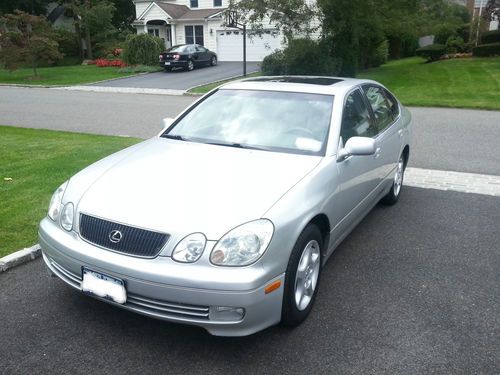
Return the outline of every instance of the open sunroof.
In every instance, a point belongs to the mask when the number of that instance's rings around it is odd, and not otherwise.
[[[253,78],[246,81],[249,82],[276,82],[289,83],[308,84],[326,86],[330,86],[343,81],[342,79],[326,77],[311,77],[289,76],[283,77],[261,77]]]

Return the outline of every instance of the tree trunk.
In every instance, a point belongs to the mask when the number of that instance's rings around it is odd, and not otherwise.
[[[75,23],[75,32],[77,36],[79,49],[80,58],[83,59],[84,59],[84,52],[82,39],[82,35],[81,31],[80,24],[78,21],[77,16],[74,17]]]
[[[86,46],[87,50],[87,58],[89,59],[93,59],[92,47],[91,44],[90,31],[88,25],[85,29]]]

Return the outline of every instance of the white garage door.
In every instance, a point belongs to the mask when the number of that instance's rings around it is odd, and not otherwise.
[[[247,35],[247,61],[262,61],[264,57],[281,48],[281,35],[276,31],[266,30],[262,36],[263,37],[255,36],[251,38]],[[221,61],[243,61],[243,35],[242,31],[235,31],[227,30],[225,31],[217,31],[217,49],[218,59]]]

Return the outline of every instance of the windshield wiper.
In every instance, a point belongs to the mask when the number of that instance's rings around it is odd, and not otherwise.
[[[202,143],[213,145],[229,147],[244,149],[263,150],[263,148],[255,147],[256,146],[251,146],[239,143],[221,142],[212,142],[208,141]]]
[[[165,134],[160,137],[164,138],[177,140],[184,141],[188,141],[188,139],[187,138],[180,135],[177,135]]]

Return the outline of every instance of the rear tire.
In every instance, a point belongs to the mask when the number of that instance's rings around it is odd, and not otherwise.
[[[187,66],[186,70],[189,71],[195,70],[194,69],[194,62],[191,60],[189,60]]]
[[[288,264],[285,276],[285,283],[283,300],[281,321],[283,325],[293,327],[297,326],[304,321],[312,309],[319,287],[319,283],[321,271],[321,252],[323,244],[323,239],[320,231],[317,226],[310,224],[303,231],[299,237],[292,251]]]
[[[403,185],[404,174],[406,166],[406,161],[404,155],[401,155],[399,160],[397,166],[393,181],[392,186],[388,194],[381,199],[381,203],[385,205],[394,205],[399,199]]]

